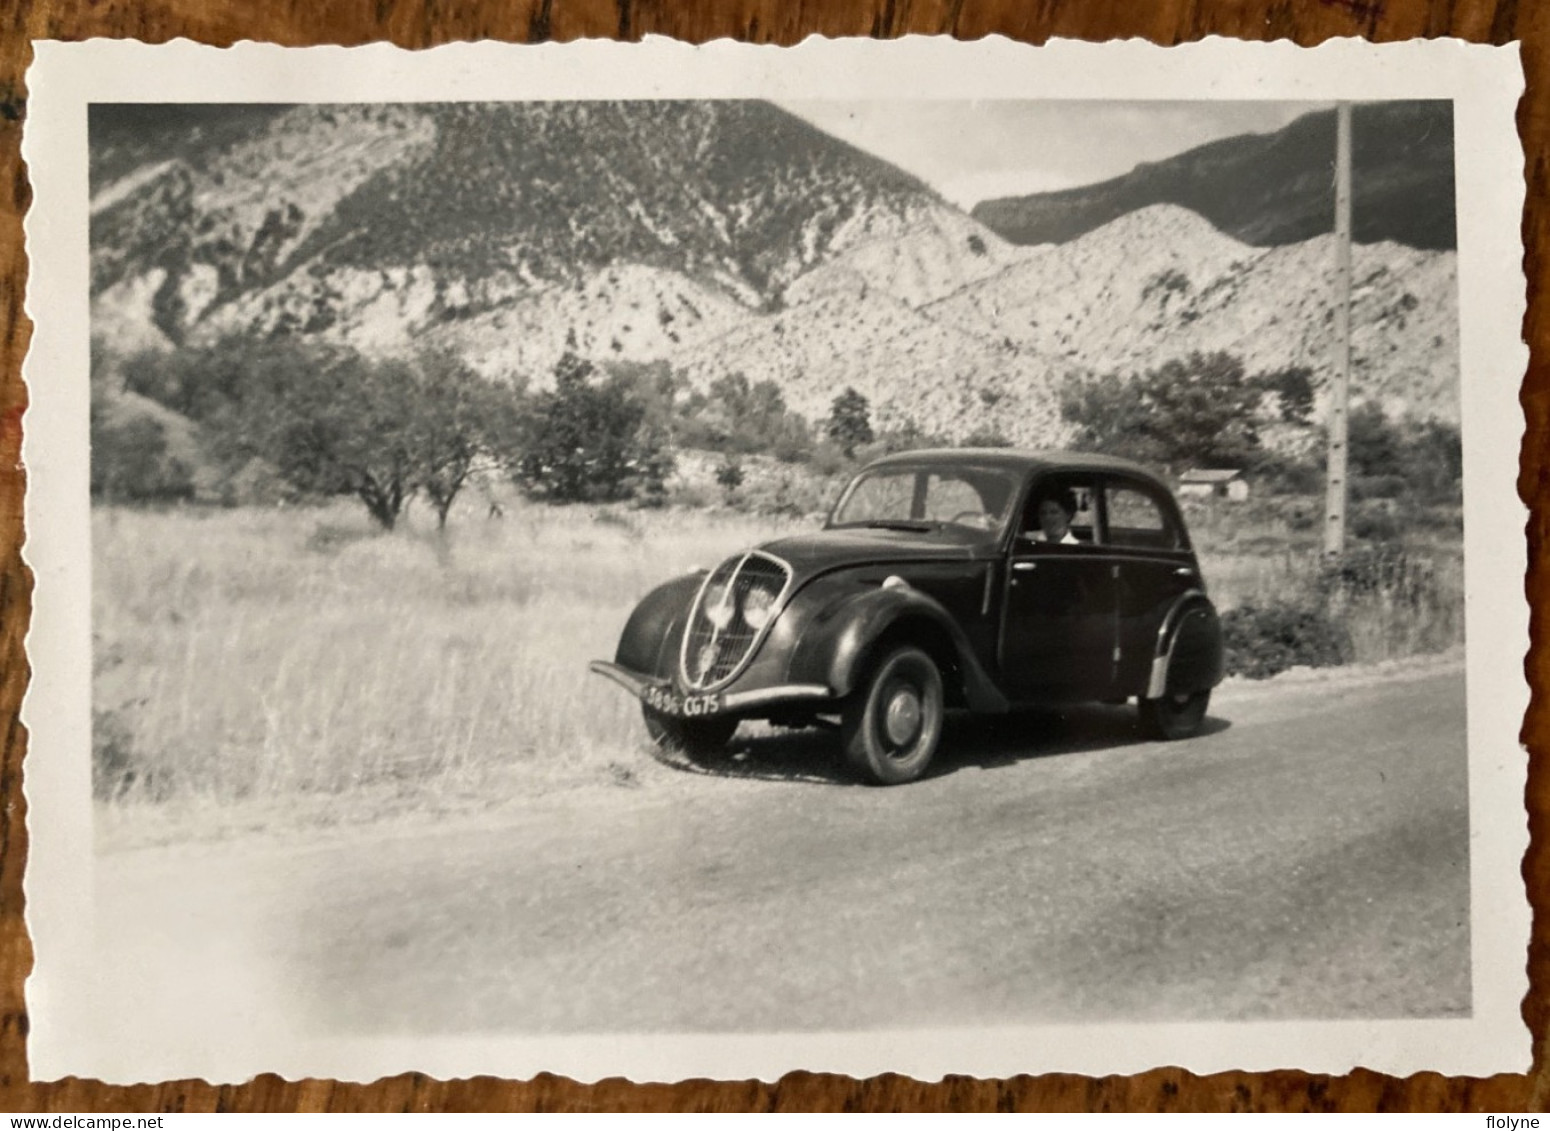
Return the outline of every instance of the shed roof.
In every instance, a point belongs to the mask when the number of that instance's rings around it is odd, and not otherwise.
[[[1191,469],[1184,471],[1180,477],[1180,483],[1225,483],[1241,476],[1243,471],[1236,469]]]

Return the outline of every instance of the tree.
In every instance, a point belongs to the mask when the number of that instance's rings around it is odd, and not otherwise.
[[[94,400],[90,414],[91,457],[90,468],[90,487],[92,498],[122,503],[168,502],[190,499],[194,494],[193,474],[187,463],[169,452],[165,425],[151,415],[115,413],[109,407]]]
[[[813,445],[806,419],[788,409],[780,385],[767,379],[752,384],[742,372],[732,372],[713,381],[705,392],[691,392],[678,412],[683,425],[679,434],[687,445],[730,454],[773,453],[784,462],[797,462],[805,458]]]
[[[1078,447],[1119,455],[1181,471],[1190,466],[1243,467],[1254,459],[1260,448],[1255,416],[1261,390],[1246,377],[1242,361],[1234,355],[1218,352],[1209,354],[1193,353],[1137,376],[1109,374],[1069,381],[1061,393],[1061,417],[1077,427],[1074,441]]]
[[[733,502],[737,491],[745,481],[745,473],[739,460],[731,456],[724,458],[717,468],[715,473],[716,481],[723,489],[726,501],[729,505]]]
[[[517,479],[526,491],[554,502],[609,501],[640,495],[649,501],[658,496],[671,467],[660,432],[645,426],[645,406],[630,394],[630,382],[616,375],[597,382],[592,364],[567,352],[555,366],[556,389],[536,397],[529,418],[527,443],[517,469]]]
[[[1457,501],[1461,489],[1463,466],[1461,435],[1458,427],[1436,419],[1408,422],[1406,430],[1407,438],[1403,472],[1412,491],[1428,502]]]
[[[870,421],[870,407],[867,398],[852,387],[848,386],[832,401],[830,414],[825,426],[825,432],[829,439],[838,445],[848,458],[853,458],[857,447],[872,442],[874,436]]]
[[[302,494],[356,496],[384,529],[393,529],[408,498],[423,491],[443,528],[454,500],[482,460],[500,460],[517,447],[521,391],[487,382],[450,353],[426,352],[411,360],[372,360],[346,347],[309,344],[293,339],[253,339],[237,335],[212,346],[133,356],[123,366],[125,387],[177,411],[199,425],[204,449],[233,477],[256,460]]]
[[[387,530],[393,529],[410,494],[418,486],[417,385],[403,363],[375,363],[353,352],[342,352],[320,359],[320,368],[305,375],[306,379],[254,384],[241,397],[242,442],[271,464],[291,484],[305,493],[354,495],[377,523]]]
[[[411,449],[416,467],[413,476],[414,485],[423,491],[436,513],[439,529],[444,529],[451,505],[483,458],[498,458],[510,444],[519,392],[491,384],[450,353],[423,353],[412,369],[402,375],[415,386],[416,410],[412,426]]]
[[[1290,424],[1305,425],[1309,423],[1314,405],[1314,387],[1312,370],[1303,366],[1293,366],[1279,370],[1262,373],[1253,378],[1253,383],[1276,397],[1280,421]]]
[[[1429,503],[1453,502],[1458,499],[1462,475],[1462,452],[1459,428],[1436,419],[1389,418],[1377,401],[1366,401],[1352,408],[1348,417],[1348,450],[1353,486],[1360,484],[1366,491],[1391,497],[1406,496]]]
[[[1353,475],[1372,477],[1398,474],[1402,469],[1404,439],[1398,427],[1389,420],[1380,403],[1373,401],[1365,401],[1350,410],[1347,419],[1347,437],[1350,468]]]

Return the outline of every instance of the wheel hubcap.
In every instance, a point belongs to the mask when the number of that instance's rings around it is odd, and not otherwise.
[[[922,707],[919,693],[912,687],[899,687],[894,689],[887,700],[884,717],[884,730],[890,744],[901,747],[911,742],[919,733],[922,714]]]

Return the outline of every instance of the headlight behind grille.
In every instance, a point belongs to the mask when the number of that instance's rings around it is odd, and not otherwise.
[[[790,569],[784,562],[760,550],[724,561],[709,575],[691,611],[680,660],[681,673],[689,687],[704,690],[729,682],[747,663],[774,616],[791,578]]]
[[[750,626],[757,631],[761,630],[768,624],[774,609],[777,593],[770,589],[760,585],[756,585],[749,588],[744,596],[741,609],[743,617]]]

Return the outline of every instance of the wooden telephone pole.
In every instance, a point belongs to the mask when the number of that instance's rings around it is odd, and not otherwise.
[[[1327,484],[1323,549],[1326,556],[1339,557],[1344,553],[1348,496],[1348,428],[1351,357],[1351,104],[1343,102],[1337,104],[1337,131],[1335,205],[1335,220],[1337,271],[1334,311],[1336,363],[1331,383],[1328,417]]]

